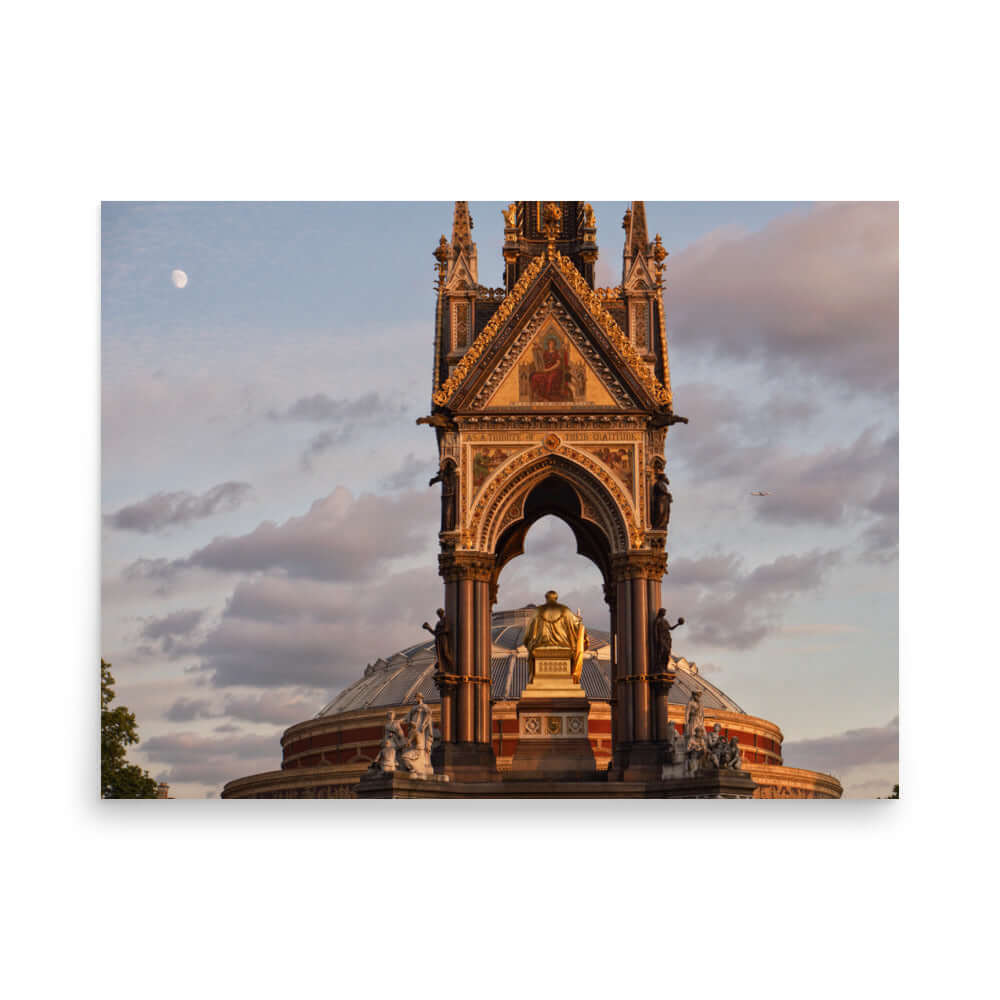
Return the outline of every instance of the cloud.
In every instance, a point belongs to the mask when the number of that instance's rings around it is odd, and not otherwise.
[[[804,214],[791,214],[775,220],[759,232],[716,231],[675,255],[669,267],[670,292],[668,299],[674,342],[685,349],[700,350],[719,356],[793,365],[811,374],[820,373],[852,388],[877,394],[896,391],[898,380],[898,204],[872,202],[823,204]]]
[[[350,441],[354,435],[356,429],[351,425],[346,425],[334,430],[324,430],[313,437],[300,458],[300,465],[304,471],[312,471],[314,460]]]
[[[311,471],[316,459],[348,443],[357,437],[360,428],[388,425],[399,420],[406,408],[401,403],[387,399],[376,392],[368,392],[356,398],[334,399],[324,393],[301,397],[283,412],[269,410],[268,416],[270,420],[336,424],[333,428],[324,429],[312,437],[300,458],[300,464],[304,471]]]
[[[434,471],[427,461],[417,458],[411,451],[406,456],[399,467],[380,481],[380,488],[388,490],[398,490],[414,486],[425,477],[430,478]]]
[[[205,609],[185,609],[172,612],[161,618],[155,618],[147,619],[141,631],[141,636],[147,639],[154,640],[181,635],[187,635],[194,631],[205,615]]]
[[[366,663],[417,643],[426,637],[419,626],[441,603],[441,581],[432,565],[404,571],[358,585],[273,576],[241,582],[235,589],[219,622],[198,647],[199,669],[210,673],[214,687],[244,686],[278,688],[296,686],[331,692],[359,678]],[[233,697],[234,717],[284,722],[292,710],[277,694],[255,701]],[[321,706],[304,701],[294,711],[303,713],[293,722],[310,716]]]
[[[742,570],[742,558],[732,553],[716,553],[696,559],[679,559],[672,563],[665,591],[672,612],[684,616],[691,641],[735,649],[748,649],[758,644],[779,627],[781,613],[789,600],[801,593],[818,589],[824,584],[830,571],[841,559],[837,550],[815,550],[806,554],[781,556],[748,572]]]
[[[167,767],[156,774],[157,780],[172,783],[188,782],[209,785],[221,784],[238,777],[259,771],[276,770],[280,765],[280,745],[276,736],[249,734],[241,736],[214,738],[187,732],[152,737],[142,742],[137,750],[148,758],[150,768]]]
[[[876,521],[865,529],[862,538],[864,548],[862,558],[867,562],[884,563],[894,561],[898,556],[899,524],[899,511],[898,480],[885,483],[876,495],[870,499],[865,506],[868,511],[876,515]]]
[[[853,625],[840,623],[806,623],[802,624],[781,626],[777,631],[783,636],[795,637],[800,636],[825,635],[855,633],[861,631],[859,627]]]
[[[232,718],[257,723],[267,723],[286,726],[303,721],[314,716],[323,703],[321,692],[313,700],[298,694],[292,695],[276,691],[270,691],[259,695],[229,696],[225,699],[224,714]]]
[[[840,448],[826,448],[814,454],[799,456],[778,456],[763,464],[759,475],[774,492],[755,508],[759,520],[780,523],[839,523],[850,507],[871,507],[865,502],[873,489],[880,488],[879,497],[888,497],[897,491],[898,433],[892,433],[879,441],[873,428],[868,428],[850,445]]]
[[[250,533],[233,537],[219,537],[185,558],[174,561],[139,559],[123,570],[127,578],[170,581],[182,570],[199,569],[228,573],[281,571],[292,577],[305,577],[317,580],[361,580],[373,576],[387,560],[420,553],[435,536],[436,496],[430,491],[409,492],[393,498],[364,494],[355,499],[347,489],[339,486],[333,493],[314,502],[307,513],[278,524],[266,520]]]
[[[771,441],[753,441],[747,437],[760,427],[759,412],[736,401],[722,386],[698,384],[691,395],[691,407],[686,409],[707,425],[698,436],[680,436],[673,455],[704,487],[730,481],[740,500],[750,504],[755,521],[783,525],[839,525],[850,519],[869,523],[861,537],[864,559],[884,562],[895,558],[898,550],[898,431],[880,432],[876,426],[869,426],[847,445],[827,445],[813,452],[797,453],[776,447]],[[794,401],[772,399],[761,408],[798,406]],[[768,496],[749,497],[750,489],[767,489]]]
[[[334,399],[323,393],[298,398],[285,412],[280,413],[272,409],[268,413],[269,419],[277,421],[298,421],[322,423],[340,422],[349,419],[369,420],[375,414],[391,414],[395,416],[402,412],[400,406],[382,398],[377,392],[370,392],[354,399]]]
[[[168,527],[206,518],[215,514],[236,510],[253,492],[249,483],[229,481],[215,486],[200,495],[184,491],[154,494],[146,499],[122,508],[116,512],[104,517],[104,523],[112,529],[142,533],[156,533]]]
[[[186,655],[195,648],[195,635],[207,612],[207,609],[182,609],[168,614],[164,617],[141,619],[144,623],[139,635],[141,639],[149,640],[153,645],[140,642],[135,652],[145,656],[154,656],[161,652],[173,660]]]
[[[783,743],[782,755],[787,766],[821,771],[825,773],[842,774],[845,770],[875,764],[898,762],[899,720],[898,715],[884,726],[849,730],[832,736]],[[891,791],[891,784],[885,793]]]
[[[704,482],[716,479],[737,478],[753,484],[747,488],[767,486],[761,467],[775,456],[774,428],[794,427],[799,429],[821,410],[815,400],[782,392],[757,402],[733,390],[733,386],[713,383],[697,382],[677,387],[677,410],[689,419],[691,430],[683,430],[671,439],[672,462],[676,460],[696,471],[699,480]]]
[[[191,699],[184,697],[180,697],[170,706],[164,714],[164,718],[173,722],[186,722],[201,718],[210,718],[218,714],[212,711],[210,701],[203,699]]]

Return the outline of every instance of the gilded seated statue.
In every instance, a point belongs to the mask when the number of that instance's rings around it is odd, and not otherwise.
[[[567,606],[558,603],[558,592],[550,591],[545,594],[546,603],[536,608],[534,615],[525,633],[524,644],[530,655],[530,680],[535,679],[535,649],[560,649],[570,657],[572,681],[579,684],[586,639],[585,630],[581,620]]]

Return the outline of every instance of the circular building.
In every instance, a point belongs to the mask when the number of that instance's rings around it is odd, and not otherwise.
[[[414,703],[419,692],[431,707],[435,724],[439,721],[439,695],[434,682],[435,660],[433,640],[424,641],[367,666],[361,676],[310,719],[291,726],[281,737],[282,758],[280,769],[233,780],[222,791],[223,798],[326,798],[353,797],[354,787],[378,754],[387,712]],[[744,766],[758,785],[755,798],[840,798],[843,788],[834,776],[782,766],[782,732],[775,723],[746,713],[736,702],[700,674],[695,663],[675,657],[677,679],[669,693],[669,719],[679,731],[683,730],[685,707],[693,691],[701,690],[707,728],[719,723],[726,738],[737,737]],[[532,605],[520,609],[493,613],[491,666],[492,744],[500,774],[508,769],[518,741],[516,703],[528,680],[528,655],[522,638],[535,609]],[[588,629],[589,648],[585,655],[581,682],[590,701],[588,731],[598,770],[606,769],[611,761],[610,649],[608,632]]]

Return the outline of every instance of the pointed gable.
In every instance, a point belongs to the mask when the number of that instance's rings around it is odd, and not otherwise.
[[[554,251],[534,258],[445,383],[433,396],[434,405],[468,409],[507,405],[514,397],[516,380],[519,405],[532,406],[532,398],[544,410],[542,395],[566,394],[566,387],[582,389],[583,405],[622,408],[657,409],[670,406],[669,392],[654,376],[570,259]],[[570,372],[561,378],[532,378],[540,362],[542,372],[553,363],[552,350],[566,352],[558,363]],[[558,326],[546,328],[562,341],[554,344],[538,337],[549,318]],[[551,353],[547,363],[544,356],[546,349]],[[528,400],[519,399],[526,390]],[[542,352],[536,361],[536,348]]]
[[[643,255],[637,255],[631,263],[628,269],[623,282],[623,288],[627,291],[651,291],[656,288],[656,283],[650,272],[646,261]]]
[[[636,406],[636,400],[605,365],[602,372],[587,355],[593,355],[579,326],[551,292],[524,326],[519,336],[513,341],[497,371],[500,378],[487,379],[485,386],[473,399],[473,407],[487,409],[540,408],[615,408]]]

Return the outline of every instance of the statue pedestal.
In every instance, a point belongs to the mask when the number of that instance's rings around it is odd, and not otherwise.
[[[532,679],[523,691],[517,707],[518,743],[512,758],[510,780],[593,780],[596,773],[596,764],[588,734],[589,701],[582,687],[572,676],[572,650],[562,647],[537,646],[533,651],[534,669]]]
[[[537,646],[532,652],[533,668],[532,678],[522,692],[521,700],[545,699],[555,697],[566,699],[580,699],[586,702],[586,695],[580,683],[572,678],[572,661],[573,651],[565,647]]]
[[[582,687],[572,676],[572,651],[561,647],[536,647],[534,651],[534,675],[523,691],[517,707],[518,743],[511,762],[510,780],[551,780],[570,781],[595,780],[596,764],[588,734],[589,701]]]

